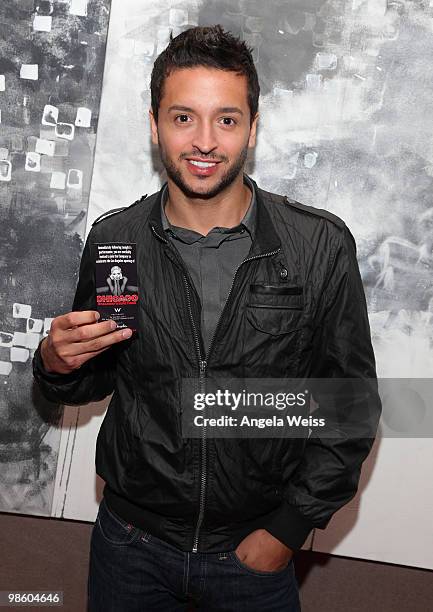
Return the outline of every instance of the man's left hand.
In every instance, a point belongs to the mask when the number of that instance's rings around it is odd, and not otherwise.
[[[264,529],[259,529],[254,531],[244,538],[237,547],[235,552],[241,562],[255,570],[262,571],[277,571],[287,566],[295,552]]]

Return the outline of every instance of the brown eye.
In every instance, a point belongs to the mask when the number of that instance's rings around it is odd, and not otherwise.
[[[184,123],[188,122],[188,115],[184,114],[180,115],[179,114],[176,118],[179,122]]]
[[[227,117],[223,117],[222,120],[223,124],[228,126],[235,125],[235,122],[233,118]]]

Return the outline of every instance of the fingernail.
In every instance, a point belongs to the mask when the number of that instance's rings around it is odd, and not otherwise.
[[[132,334],[132,330],[128,328],[129,329],[125,329],[122,333],[122,336],[125,338],[129,338]]]
[[[110,328],[113,330],[117,328],[117,325],[115,321],[111,321],[110,324]]]
[[[100,314],[101,313],[97,312],[95,314],[95,320],[99,320],[100,316]]]

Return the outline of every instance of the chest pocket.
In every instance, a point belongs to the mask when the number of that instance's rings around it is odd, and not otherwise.
[[[246,309],[246,316],[248,321],[256,330],[276,336],[293,332],[301,328],[303,324],[304,314],[304,298],[302,286],[289,286],[258,284],[250,284],[249,297]]]

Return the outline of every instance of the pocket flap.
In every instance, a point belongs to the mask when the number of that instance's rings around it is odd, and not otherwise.
[[[286,286],[259,284],[251,284],[249,298],[248,306],[259,308],[270,308],[289,309],[302,310],[304,305],[303,290],[303,286]]]
[[[250,284],[250,292],[255,294],[280,295],[300,295],[304,292],[302,286],[273,285],[265,284],[257,284]]]
[[[279,335],[291,333],[299,329],[303,326],[304,316],[304,299],[302,287],[284,287],[269,285],[260,285],[256,284],[250,286],[249,300],[246,309],[246,315],[249,322],[255,329],[273,335]]]

